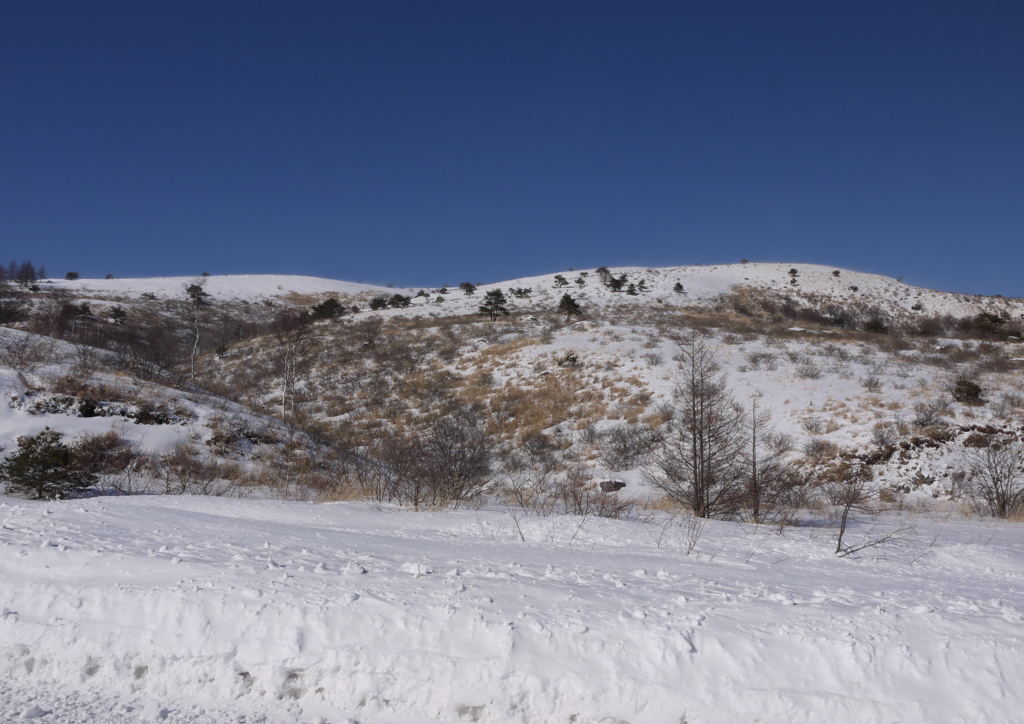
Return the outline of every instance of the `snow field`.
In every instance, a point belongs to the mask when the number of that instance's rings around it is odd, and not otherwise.
[[[382,286],[296,275],[211,275],[207,277],[167,277],[108,279],[51,280],[43,284],[69,290],[83,296],[93,294],[99,299],[113,295],[128,295],[137,296],[143,293],[155,294],[160,298],[183,298],[187,287],[194,283],[202,283],[204,290],[216,300],[244,300],[249,301],[286,295],[291,293],[303,295],[330,294],[356,294],[370,292],[386,292],[409,291]]]
[[[684,526],[666,519],[658,524],[555,517],[520,520],[526,543],[519,542],[507,513],[490,510],[417,514],[352,504],[326,505],[181,497],[140,497],[39,503],[3,499],[0,516],[0,675],[15,685],[0,697],[0,719],[18,717],[34,705],[62,722],[61,702],[78,699],[119,716],[183,721],[239,721],[238,715],[261,716],[267,721],[606,722],[863,722],[1014,722],[1024,698],[1016,682],[1024,666],[1024,541],[1020,526],[919,518],[917,531],[886,549],[875,549],[855,558],[835,559],[830,532],[810,527],[785,532],[729,523],[709,523],[691,555],[685,555]]]

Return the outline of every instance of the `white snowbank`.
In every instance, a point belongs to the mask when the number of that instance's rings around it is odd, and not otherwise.
[[[13,685],[0,699],[0,719],[8,720],[36,705],[60,722],[76,700],[118,722],[138,714],[174,721],[238,721],[239,712],[257,713],[268,721],[358,721],[605,722],[1016,722],[1024,699],[1016,680],[1024,669],[1024,533],[1020,526],[921,521],[917,534],[877,554],[837,560],[829,532],[809,528],[787,532],[711,522],[692,556],[683,554],[684,529],[590,518],[570,543],[579,520],[556,517],[522,521],[527,543],[518,542],[507,513],[492,511],[411,514],[353,504],[322,505],[201,498],[106,498],[58,503],[0,502],[0,675]]]

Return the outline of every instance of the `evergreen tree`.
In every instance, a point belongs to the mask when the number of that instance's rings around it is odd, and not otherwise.
[[[474,294],[476,290],[476,285],[470,282],[462,282],[459,286],[466,296],[470,296]]]
[[[561,288],[569,285],[569,283],[563,275],[558,274],[554,276],[554,283],[556,288]]]
[[[494,289],[486,293],[483,303],[479,308],[479,313],[488,315],[492,322],[496,320],[499,315],[508,315],[509,311],[506,306],[507,300],[501,289]]]
[[[337,299],[332,297],[311,308],[311,316],[315,319],[328,319],[338,316],[343,313],[344,308]]]
[[[673,288],[673,292],[681,294],[684,293],[684,288],[682,283],[680,282],[676,282]]]
[[[193,305],[198,306],[205,304],[205,299],[210,296],[204,289],[204,282],[199,282],[197,283],[192,283],[186,287],[186,293],[190,301]]]
[[[607,267],[603,266],[595,270],[595,272],[599,277],[601,283],[607,286],[612,278],[613,278],[610,271]]]
[[[574,316],[579,318],[582,314],[582,310],[578,302],[569,294],[565,293],[561,299],[558,307],[558,311],[565,313],[567,321],[570,321]]]
[[[18,450],[0,465],[0,480],[5,481],[8,494],[36,500],[48,500],[65,498],[84,492],[96,482],[96,476],[82,464],[76,447],[67,445],[62,439],[63,435],[47,427],[36,436],[18,437]]]

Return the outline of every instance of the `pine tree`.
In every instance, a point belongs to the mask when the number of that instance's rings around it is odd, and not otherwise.
[[[578,302],[569,294],[565,293],[561,299],[558,307],[558,311],[565,313],[567,321],[570,321],[574,316],[579,318],[582,314],[582,310]]]
[[[315,319],[328,319],[338,316],[343,313],[344,308],[336,298],[332,297],[312,307],[311,312],[311,316]]]
[[[684,293],[684,288],[682,283],[680,282],[676,282],[673,288],[673,292],[681,294]]]
[[[84,492],[96,482],[96,476],[82,465],[77,448],[62,441],[63,434],[47,427],[36,436],[18,437],[18,450],[0,465],[0,479],[6,483],[7,494],[38,500],[49,500],[65,498]]]
[[[569,283],[563,275],[558,274],[554,276],[554,283],[556,288],[561,288],[569,285]]]
[[[470,282],[462,282],[459,286],[466,296],[470,296],[474,294],[476,290],[476,285]]]
[[[503,292],[499,288],[486,292],[482,305],[479,308],[479,313],[488,315],[492,322],[496,320],[499,315],[508,315],[509,311],[506,306],[507,300]]]

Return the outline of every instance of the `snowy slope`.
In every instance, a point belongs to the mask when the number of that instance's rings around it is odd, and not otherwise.
[[[387,287],[304,276],[284,275],[212,275],[207,277],[170,277],[107,279],[52,280],[52,287],[69,290],[80,296],[95,295],[100,298],[122,295],[135,297],[143,293],[150,293],[162,298],[183,296],[186,288],[197,281],[204,283],[204,290],[215,299],[228,300],[252,300],[285,295],[291,293],[304,295],[335,294],[349,295],[371,292],[393,292],[397,291]]]
[[[991,309],[1018,318],[1024,311],[1023,300],[965,295],[913,287],[891,277],[810,264],[750,263],[726,265],[662,267],[610,267],[615,276],[626,274],[630,282],[644,281],[648,290],[634,297],[602,287],[594,270],[585,270],[584,287],[575,284],[581,270],[560,272],[570,285],[556,288],[555,273],[482,284],[474,295],[467,297],[455,286],[437,303],[436,289],[430,290],[430,299],[417,298],[411,308],[384,313],[474,314],[486,292],[493,289],[531,288],[531,297],[517,300],[509,295],[510,309],[531,309],[553,305],[565,293],[570,293],[585,305],[649,304],[656,299],[668,304],[681,305],[710,302],[738,288],[747,287],[787,295],[824,297],[837,302],[859,302],[907,312],[919,304],[923,314],[965,316]],[[214,275],[204,278],[205,289],[216,300],[252,300],[291,295],[317,295],[414,294],[416,289],[392,288],[312,277],[279,275]],[[183,296],[185,287],[196,281],[196,277],[165,277],[141,279],[111,279],[53,280],[45,284],[68,290],[79,296],[97,298],[134,297],[147,292],[162,298]],[[676,283],[682,283],[685,294],[673,292]],[[797,269],[795,286],[790,270]]]
[[[230,721],[335,722],[623,722],[660,724],[730,722],[1016,722],[1024,699],[1017,682],[1024,667],[1024,538],[1020,525],[991,525],[981,532],[971,523],[927,519],[886,554],[836,559],[830,533],[811,527],[787,531],[711,522],[689,557],[685,554],[687,530],[666,519],[648,524],[598,519],[527,519],[520,543],[503,511],[412,514],[354,504],[323,505],[178,497],[81,500],[59,503],[0,502],[0,676],[13,685],[0,693],[0,721],[26,713],[51,712],[43,722],[73,722],[75,701],[109,721],[225,722]]]

